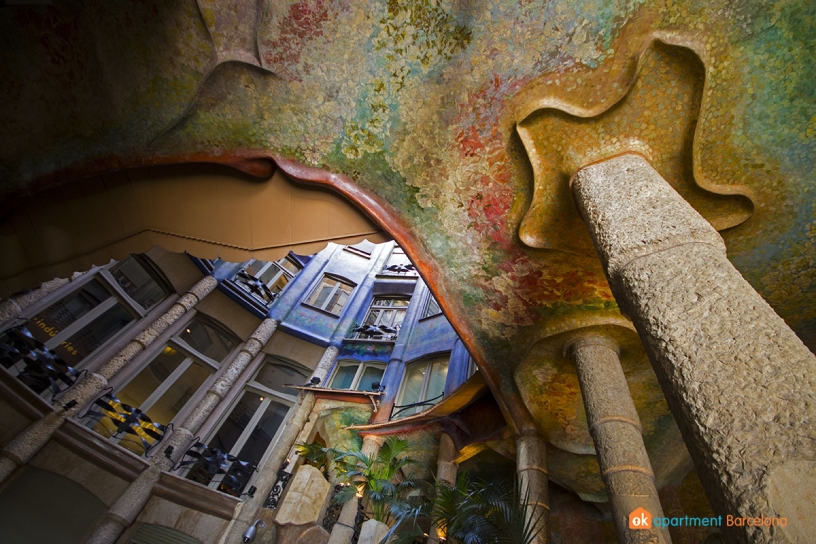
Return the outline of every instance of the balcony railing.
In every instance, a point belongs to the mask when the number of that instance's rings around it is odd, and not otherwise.
[[[154,422],[144,412],[120,401],[112,392],[108,392],[96,399],[85,413],[78,416],[79,419],[91,419],[97,421],[94,430],[107,438],[115,438],[121,441],[134,443],[143,448],[145,454],[162,441],[166,434],[169,426]]]
[[[389,419],[400,417],[400,414],[404,413],[413,408],[420,407],[429,406],[427,407],[433,406],[439,402],[444,396],[444,393],[434,398],[405,405],[393,405],[391,410],[391,414]]]
[[[374,340],[379,341],[395,341],[399,334],[401,326],[390,327],[383,325],[373,326],[375,325],[362,325],[354,328],[350,334],[349,339]]]
[[[248,273],[245,269],[241,268],[235,276],[233,281],[241,288],[265,305],[269,305],[277,298],[278,294],[271,291],[267,285],[258,278]]]
[[[237,497],[241,495],[248,482],[257,468],[255,464],[240,459],[223,451],[210,447],[203,443],[198,442],[186,451],[184,456],[175,468],[189,468],[187,478],[207,486],[213,482],[218,482],[218,490]]]
[[[10,327],[0,333],[0,364],[11,372],[16,374],[18,379],[39,395],[49,389],[54,397],[65,391],[75,383],[81,373],[76,371],[61,359],[55,352],[33,337],[27,326],[28,320],[21,319]]]

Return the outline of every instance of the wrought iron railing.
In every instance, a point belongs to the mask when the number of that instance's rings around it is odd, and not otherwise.
[[[255,464],[241,460],[234,456],[214,448],[209,447],[201,442],[197,442],[187,450],[181,460],[173,469],[188,468],[187,478],[207,486],[214,481],[218,482],[218,490],[234,496],[239,497],[257,468]],[[217,480],[220,475],[221,479]]]
[[[444,397],[444,393],[433,398],[423,401],[418,402],[405,405],[392,405],[391,412],[389,419],[392,419],[409,410],[410,409],[422,406],[432,406],[436,404]]]
[[[395,264],[384,267],[381,274],[388,275],[416,275],[417,273],[416,267],[413,264],[407,263],[405,264]]]
[[[390,327],[383,325],[373,326],[375,325],[361,325],[352,329],[352,334],[348,337],[351,339],[357,339],[387,341],[395,341],[399,334],[401,327],[400,325]]]
[[[272,304],[278,295],[278,294],[271,291],[267,285],[260,279],[248,273],[245,269],[241,268],[236,274],[233,280],[238,286],[266,305]]]
[[[17,378],[38,394],[48,390],[55,396],[65,391],[75,383],[81,374],[66,363],[52,350],[48,348],[33,336],[26,326],[29,320],[21,319],[18,324],[13,325],[0,333],[0,365],[10,370],[17,372]]]
[[[131,442],[141,446],[146,454],[154,447],[160,443],[165,436],[169,427],[151,420],[144,412],[120,401],[111,391],[97,398],[86,412],[78,416],[79,419],[92,419],[100,423],[94,429],[100,434],[109,438],[118,438],[123,441]],[[106,421],[115,426],[111,429],[101,423]]]
[[[292,473],[287,471],[286,469],[291,462],[287,458],[279,468],[277,472],[277,477],[275,483],[266,500],[264,503],[263,507],[269,509],[276,509],[276,508],[287,485],[293,475]]]
[[[335,525],[339,523],[338,519],[344,504],[336,501],[337,494],[348,484],[337,484],[334,488],[332,497],[326,514],[322,522],[322,526],[327,532],[331,533]],[[357,501],[357,513],[355,519],[354,526],[350,528],[353,530],[353,535],[351,540],[351,544],[355,544],[358,542],[362,525],[368,518],[362,507],[362,498],[351,499]]]

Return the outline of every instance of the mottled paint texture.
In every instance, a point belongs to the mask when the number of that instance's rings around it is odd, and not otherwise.
[[[85,175],[137,165],[200,160],[260,168],[255,160],[275,160],[293,174],[335,187],[359,202],[392,231],[417,264],[481,366],[504,411],[518,428],[549,429],[551,417],[566,429],[581,423],[569,375],[547,383],[571,400],[551,409],[524,398],[518,388],[515,369],[538,341],[569,330],[620,317],[596,256],[588,249],[586,232],[563,197],[569,171],[620,147],[599,145],[624,128],[629,139],[647,144],[666,174],[723,232],[732,262],[811,347],[816,345],[816,193],[813,189],[816,148],[816,67],[809,53],[816,49],[816,3],[799,0],[592,0],[539,2],[436,0],[259,2],[200,2],[80,3],[7,8],[0,12],[3,76],[0,80],[0,175],[7,208],[16,195]],[[567,143],[575,153],[548,178],[547,162],[534,152]],[[542,122],[555,119],[573,135],[560,141]],[[549,193],[555,214],[535,211]],[[602,113],[620,100],[620,118]],[[567,125],[578,117],[597,117],[593,123]]]

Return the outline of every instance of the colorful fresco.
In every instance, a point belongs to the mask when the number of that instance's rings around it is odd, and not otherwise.
[[[569,175],[585,163],[624,151],[640,151],[723,233],[732,262],[813,349],[816,345],[816,193],[813,189],[816,152],[816,68],[809,54],[816,48],[816,4],[802,0],[638,0],[520,1],[406,0],[257,2],[182,2],[150,2],[89,5],[77,2],[0,10],[3,76],[0,80],[0,177],[4,211],[13,208],[16,197],[91,174],[135,166],[200,161],[227,164],[256,175],[268,175],[273,163],[297,179],[331,187],[349,197],[391,232],[416,263],[480,365],[501,407],[518,430],[561,428],[580,436],[581,412],[569,374],[536,386],[566,402],[544,407],[530,379],[551,367],[538,360],[526,375],[517,370],[540,341],[577,328],[622,319],[567,192]],[[655,429],[670,428],[660,406],[653,414]]]

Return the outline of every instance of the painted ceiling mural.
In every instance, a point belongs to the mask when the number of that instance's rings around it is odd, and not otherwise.
[[[626,329],[567,189],[570,175],[584,164],[626,151],[640,152],[723,234],[733,263],[812,348],[816,345],[816,196],[813,189],[816,154],[816,67],[809,53],[816,49],[816,3],[806,0],[598,0],[552,1],[395,0],[207,1],[191,2],[60,2],[51,7],[0,9],[1,77],[0,173],[4,211],[21,195],[88,175],[135,166],[203,161],[224,163],[262,177],[276,164],[294,178],[329,186],[347,195],[393,234],[418,265],[483,368],[501,406],[519,430],[538,426],[579,455],[586,436],[572,428],[582,417],[577,384],[557,356],[546,356],[548,340],[574,328],[614,322]],[[654,404],[655,379],[633,362],[630,379],[639,410]],[[667,413],[661,404],[643,424],[665,439]],[[557,406],[546,404],[560,394],[567,400]]]

